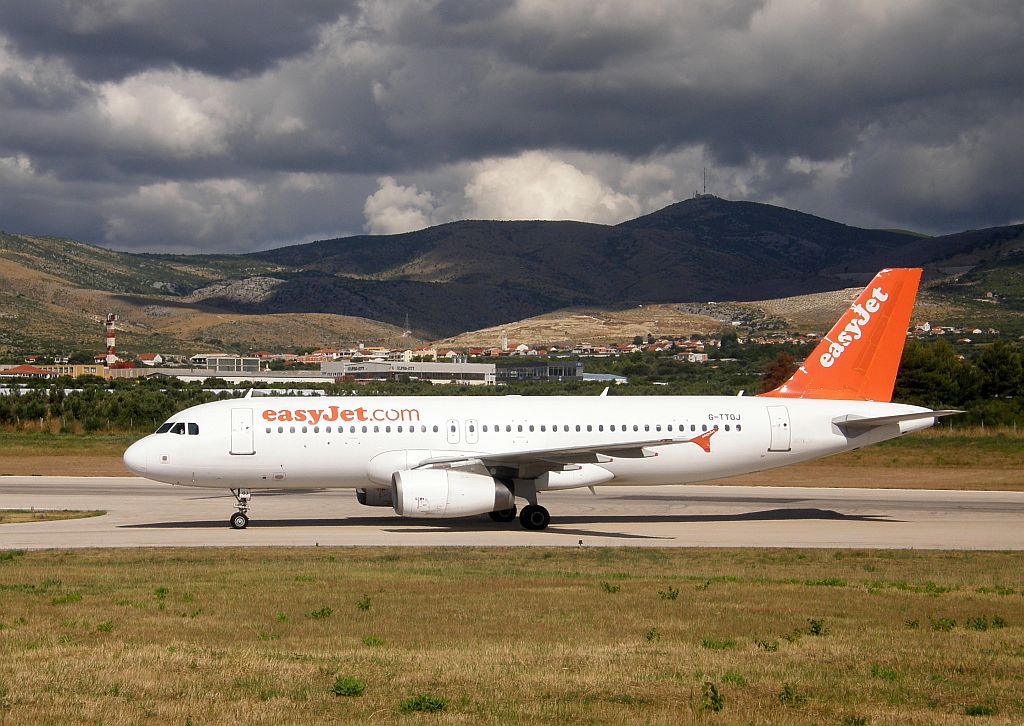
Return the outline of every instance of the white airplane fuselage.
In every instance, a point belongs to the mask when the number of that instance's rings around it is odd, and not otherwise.
[[[219,401],[190,408],[172,417],[168,423],[186,423],[186,433],[156,433],[135,442],[124,455],[127,466],[144,477],[171,484],[209,488],[260,489],[359,488],[390,486],[393,472],[413,468],[429,458],[458,455],[468,458],[498,452],[522,452],[669,439],[679,442],[650,448],[645,457],[611,455],[544,474],[535,482],[538,491],[588,486],[683,484],[760,471],[840,453],[929,427],[934,418],[897,422],[854,432],[836,424],[847,418],[871,418],[929,411],[919,407],[881,402],[710,396],[661,397],[607,396],[603,397],[427,396],[423,397],[264,397]],[[707,437],[708,451],[690,439],[714,431]]]

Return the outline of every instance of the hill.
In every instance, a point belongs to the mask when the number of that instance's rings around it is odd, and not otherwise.
[[[728,200],[704,195],[615,226],[566,221],[459,221],[405,234],[332,239],[244,255],[171,255],[116,252],[69,240],[0,233],[0,247],[7,283],[0,297],[7,305],[0,319],[0,344],[38,343],[46,339],[92,341],[96,316],[108,311],[124,312],[128,338],[136,334],[152,348],[162,341],[178,350],[199,340],[221,341],[225,347],[300,340],[312,345],[356,339],[371,341],[395,340],[408,317],[419,339],[446,338],[569,310],[539,324],[542,330],[566,329],[573,315],[608,316],[604,326],[614,325],[615,316],[639,306],[731,300],[742,303],[834,291],[863,285],[880,267],[902,265],[924,266],[935,306],[964,322],[979,321],[987,327],[1024,329],[1024,224],[929,238],[912,232],[862,229],[772,205]],[[306,325],[284,315],[325,315]]]

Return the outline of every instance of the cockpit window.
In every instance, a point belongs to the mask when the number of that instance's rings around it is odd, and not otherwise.
[[[169,422],[163,424],[157,429],[156,434],[162,434],[167,432],[171,429],[174,424]]]
[[[185,424],[180,422],[174,424],[170,430],[170,432],[175,434],[184,435],[185,433]]]
[[[188,435],[199,435],[199,428],[198,424],[194,423],[187,423],[188,431]]]

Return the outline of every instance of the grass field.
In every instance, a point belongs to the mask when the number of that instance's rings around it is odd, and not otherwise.
[[[0,524],[11,524],[76,519],[100,516],[107,513],[102,510],[90,510],[86,511],[78,510],[32,510],[0,509]]]
[[[320,723],[332,721],[421,723],[648,723],[895,724],[1021,723],[1024,719],[1024,554],[886,551],[543,549],[319,549],[0,552],[0,722]],[[409,716],[402,712],[438,708],[434,716]]]

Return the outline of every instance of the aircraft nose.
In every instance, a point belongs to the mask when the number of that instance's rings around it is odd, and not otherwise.
[[[123,460],[126,467],[133,472],[139,474],[145,474],[147,471],[148,463],[146,453],[147,446],[145,440],[140,440],[131,445],[125,452],[123,456]]]

